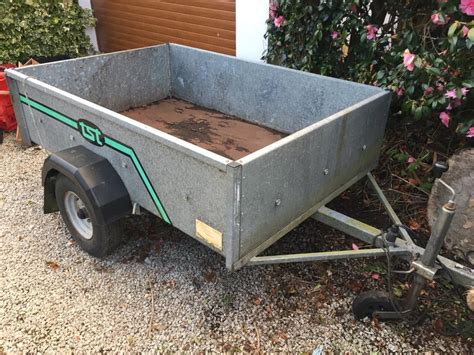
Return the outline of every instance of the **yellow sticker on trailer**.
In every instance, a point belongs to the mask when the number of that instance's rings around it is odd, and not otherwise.
[[[222,251],[222,233],[203,222],[197,219],[196,220],[196,237],[202,240],[216,248]]]

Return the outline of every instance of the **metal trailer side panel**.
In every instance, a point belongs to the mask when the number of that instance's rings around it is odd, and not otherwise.
[[[230,161],[193,145],[136,122],[121,115],[95,105],[32,79],[18,81],[24,102],[32,102],[22,104],[23,112],[17,112],[19,121],[27,121],[32,141],[41,145],[49,151],[54,152],[75,146],[82,145],[108,159],[125,184],[132,200],[158,216],[160,213],[144,181],[135,161],[137,161],[149,181],[172,224],[190,236],[196,237],[196,218],[223,234],[223,251],[204,240],[195,238],[222,254],[226,254],[232,237],[234,220],[234,169],[229,169],[227,165]],[[103,144],[106,140],[116,143],[98,145],[85,138],[84,133],[77,125],[83,118],[100,130],[100,140]],[[53,113],[58,113],[70,120],[68,124],[51,117]],[[114,148],[118,143],[133,150],[133,157],[126,149],[122,152]],[[9,76],[21,79],[22,75],[12,71]],[[41,111],[42,107],[47,107],[49,115]]]
[[[170,77],[169,48],[166,44],[135,50],[131,50],[115,53],[92,56],[57,62],[24,67],[15,70],[21,73],[37,79],[52,86],[112,110],[119,112],[131,108],[149,104],[169,96],[170,90]]]
[[[170,48],[171,64],[171,91],[173,95],[205,107],[214,109],[287,133],[293,133],[359,102],[369,97],[379,94],[383,90],[379,88],[308,73],[267,64],[250,62],[227,56],[171,44]]]
[[[238,161],[242,164],[241,232],[240,259],[249,257],[256,248],[346,183],[368,172],[376,166],[383,137],[391,94],[383,92],[373,98],[365,100],[356,105],[285,138]]]

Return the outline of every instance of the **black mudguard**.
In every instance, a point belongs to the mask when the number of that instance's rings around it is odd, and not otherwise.
[[[132,212],[132,205],[129,194],[121,178],[107,159],[82,146],[77,146],[60,151],[51,155],[45,160],[42,171],[42,181],[44,188],[44,213],[50,213],[58,211],[58,208],[55,195],[55,184],[58,174],[62,174],[80,186],[96,207],[97,216],[99,224],[109,224]]]

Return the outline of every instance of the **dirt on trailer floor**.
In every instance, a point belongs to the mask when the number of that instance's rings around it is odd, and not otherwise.
[[[286,136],[282,133],[241,119],[237,117],[224,114],[220,112],[195,105],[187,101],[174,98],[168,98],[149,105],[135,108],[131,108],[120,113],[140,122],[158,129],[230,159],[237,160],[270,144]]]
[[[4,145],[0,145],[0,353],[67,352],[244,352],[261,353],[272,352],[311,353],[316,349],[331,352],[423,352],[472,353],[472,346],[460,336],[445,336],[443,322],[455,313],[454,302],[439,284],[430,284],[423,297],[423,308],[431,310],[424,323],[413,327],[401,322],[381,323],[369,320],[358,322],[351,315],[351,302],[358,293],[367,290],[385,288],[384,259],[247,267],[230,274],[225,268],[224,259],[197,241],[147,215],[127,220],[124,232],[129,240],[112,255],[103,259],[94,258],[82,252],[70,237],[58,213],[43,215],[42,208],[41,166],[47,155],[43,150],[36,148],[23,149],[14,143],[14,134],[6,134]],[[335,248],[350,249],[353,242],[362,248],[362,244],[309,219],[271,248],[272,253],[314,251]],[[341,205],[351,206],[363,198],[344,195]],[[397,280],[395,288],[406,292],[405,283]],[[369,206],[370,215],[379,214],[379,209]],[[359,185],[354,191],[362,193],[365,189]]]

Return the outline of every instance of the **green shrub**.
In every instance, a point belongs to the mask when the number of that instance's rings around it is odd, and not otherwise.
[[[467,137],[474,137],[474,0],[298,0],[282,0],[270,2],[270,16],[267,29],[268,49],[264,56],[267,60],[293,68],[352,80],[391,89],[394,93],[393,113],[400,112],[413,120],[433,119]]]
[[[60,56],[75,57],[86,54],[91,50],[90,41],[84,31],[87,27],[94,26],[95,20],[90,10],[82,9],[75,1],[41,0],[0,0],[0,7],[0,63],[24,61],[29,58],[50,57]]]

